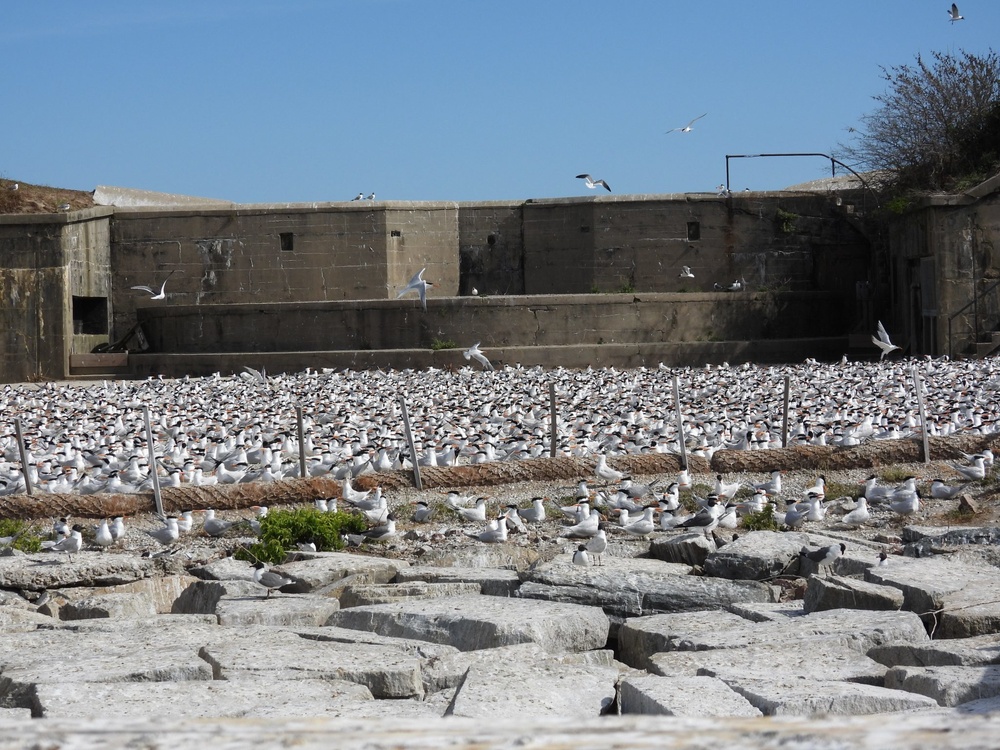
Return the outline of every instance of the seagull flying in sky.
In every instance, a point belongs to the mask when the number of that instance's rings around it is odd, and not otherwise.
[[[952,3],[951,8],[947,11],[950,15],[950,19],[949,19],[952,23],[960,20],[964,20],[964,16],[960,15],[958,7],[956,3]]]
[[[901,350],[901,347],[893,344],[890,339],[881,321],[878,321],[877,338],[873,334],[872,339],[873,343],[881,349],[881,353],[880,360],[884,359],[885,355],[895,350]]]
[[[134,290],[145,291],[151,295],[150,300],[161,300],[166,298],[165,290],[165,286],[170,277],[172,276],[176,269],[170,272],[164,280],[158,292],[148,286],[142,285],[133,286],[130,288]]]
[[[594,189],[600,186],[611,192],[611,188],[609,186],[603,179],[593,180],[590,174],[581,174],[577,175],[577,179],[583,179],[587,188]]]
[[[426,296],[427,288],[434,284],[423,279],[423,275],[426,270],[426,267],[415,274],[404,288],[397,294],[397,300],[412,290],[418,292],[423,309],[426,310]]]
[[[488,359],[479,348],[481,342],[478,342],[466,350],[462,352],[466,360],[474,359],[483,365],[484,369],[492,371],[494,368]]]
[[[680,278],[694,278],[694,275],[689,266],[685,265],[681,267],[681,271],[679,275]]]
[[[697,117],[688,122],[685,126],[681,127],[674,128],[670,130],[666,131],[667,133],[676,132],[684,132],[682,133],[690,132],[694,123],[698,120],[702,118],[708,114],[704,112],[704,114]]]

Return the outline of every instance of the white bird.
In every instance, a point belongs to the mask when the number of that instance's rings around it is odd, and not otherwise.
[[[596,536],[599,530],[600,522],[600,513],[596,508],[591,510],[587,518],[572,526],[565,528],[560,532],[559,536],[564,538],[585,537],[589,538]]]
[[[110,531],[114,540],[116,541],[122,538],[125,533],[124,519],[121,515],[113,518],[112,522],[110,526]]]
[[[684,265],[681,267],[681,271],[679,275],[680,278],[694,278],[695,276],[688,265]]]
[[[863,496],[858,499],[855,508],[843,516],[842,523],[848,526],[856,528],[864,525],[870,519],[871,515],[866,498]]]
[[[269,597],[272,591],[292,583],[292,579],[284,577],[267,569],[264,562],[259,562],[254,565],[253,581],[266,588],[267,592],[265,599]]]
[[[900,516],[909,516],[919,511],[919,497],[915,491],[898,497],[894,495],[893,499],[889,503],[891,510]]]
[[[525,522],[530,523],[539,523],[544,521],[546,517],[546,512],[544,506],[543,497],[534,497],[531,502],[531,506],[527,508],[519,508],[518,513]]]
[[[414,509],[413,520],[418,523],[429,523],[433,515],[433,510],[426,501],[414,501],[414,505],[418,506]]]
[[[144,532],[164,546],[171,544],[177,540],[179,536],[179,530],[176,516],[169,516],[166,520],[166,525],[162,528],[151,531]]]
[[[433,286],[433,282],[427,281],[423,279],[423,275],[426,271],[426,267],[421,269],[418,273],[414,275],[408,283],[397,295],[397,300],[412,290],[418,293],[423,309],[426,310],[426,296],[428,287]]]
[[[846,545],[841,542],[814,550],[810,550],[804,546],[800,551],[800,557],[805,558],[815,563],[818,571],[822,571],[823,567],[830,568],[836,560],[842,556],[846,550]]]
[[[590,174],[581,174],[576,176],[579,179],[583,179],[586,187],[590,189],[594,189],[598,187],[603,187],[611,193],[611,189],[604,179],[593,180]]]
[[[507,526],[505,517],[501,516],[499,519],[491,520],[487,526],[483,531],[477,533],[465,532],[467,536],[474,538],[486,543],[499,543],[507,541]]]
[[[965,489],[967,485],[963,484],[959,485],[948,485],[942,479],[936,478],[931,482],[931,497],[935,499],[951,499],[955,497]]]
[[[383,541],[391,538],[395,536],[397,532],[396,527],[396,516],[392,513],[388,513],[383,524],[369,529],[364,533],[364,537],[372,541]]]
[[[189,510],[183,510],[178,518],[178,528],[181,533],[189,533],[193,527],[193,511]]]
[[[952,3],[951,7],[945,12],[948,12],[950,17],[949,19],[952,23],[956,21],[964,20],[964,16],[960,15],[958,7],[956,3]]]
[[[714,490],[714,493],[725,500],[732,499],[741,487],[741,482],[729,483],[724,482],[721,474],[717,474]]]
[[[607,464],[607,457],[603,454],[598,454],[597,463],[595,469],[595,473],[597,477],[609,483],[614,482],[620,482],[624,476],[623,472],[614,469]]]
[[[704,114],[694,118],[685,125],[681,127],[672,128],[671,130],[666,131],[666,133],[677,132],[682,132],[686,133],[691,131],[694,123],[702,118],[709,113],[704,113]]]
[[[487,501],[485,497],[479,497],[471,508],[467,508],[450,506],[464,521],[475,522],[481,522],[486,520],[486,503]]]
[[[102,550],[113,544],[115,540],[111,533],[108,520],[104,518],[96,529],[93,543],[102,549]]]
[[[215,537],[219,537],[234,525],[235,522],[216,519],[214,509],[206,509],[202,511],[205,515],[203,521],[203,530],[208,536]]]
[[[55,552],[66,551],[70,562],[72,562],[72,553],[79,552],[82,548],[82,528],[78,523],[71,528],[68,536],[57,542],[48,549]]]
[[[972,466],[966,466],[955,464],[950,464],[951,468],[962,475],[968,480],[972,481],[976,481],[984,479],[986,475],[985,460],[981,454],[973,457]]]
[[[885,355],[895,350],[901,350],[901,347],[893,344],[881,321],[878,321],[877,336],[872,335],[872,342],[881,349],[881,353],[880,360],[884,359]]]
[[[579,545],[573,555],[572,559],[572,563],[577,566],[586,567],[590,566],[590,562],[586,545]]]
[[[131,289],[135,290],[144,291],[151,295],[150,300],[161,300],[166,298],[165,289],[166,283],[176,270],[177,269],[171,271],[164,280],[158,292],[148,286],[142,285],[132,286]]]
[[[478,342],[462,353],[466,360],[474,359],[483,365],[484,369],[491,371],[495,369],[488,359],[482,352],[479,347],[481,342]]]
[[[376,195],[375,197],[375,192],[373,192],[367,196],[367,201],[375,201]]]
[[[603,565],[603,554],[607,548],[608,542],[606,532],[602,524],[600,524],[597,533],[584,545],[587,552],[591,554],[599,565]]]
[[[655,525],[653,519],[654,506],[649,506],[644,509],[643,514],[640,518],[623,527],[624,531],[631,536],[646,538],[655,530]]]
[[[770,473],[771,478],[765,482],[753,485],[755,490],[762,490],[769,495],[779,495],[782,490],[782,486],[781,477],[782,471],[778,469],[773,469]]]
[[[363,192],[359,192],[356,197],[351,200],[354,201],[359,201],[364,199],[364,195]]]

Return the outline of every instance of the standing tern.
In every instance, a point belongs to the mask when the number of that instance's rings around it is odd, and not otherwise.
[[[272,591],[292,583],[292,579],[284,577],[267,569],[264,562],[259,562],[254,565],[253,581],[266,588],[267,592],[265,598],[269,598]]]

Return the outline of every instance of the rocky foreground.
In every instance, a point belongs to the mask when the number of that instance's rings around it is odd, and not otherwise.
[[[427,526],[404,522],[395,540],[341,553],[295,553],[273,570],[291,581],[272,593],[252,581],[252,567],[225,554],[244,540],[192,537],[179,554],[146,557],[130,550],[0,557],[0,749],[14,747],[203,746],[209,730],[233,745],[319,744],[352,747],[442,746],[511,747],[701,746],[806,747],[893,743],[900,747],[991,746],[1000,708],[1000,598],[997,594],[997,526],[952,525],[959,500],[929,501],[907,522],[874,504],[870,524],[851,531],[840,520],[851,503],[845,497],[822,520],[795,531],[660,531],[638,540],[611,526],[607,552],[584,567],[571,563],[576,541],[560,537],[563,522],[554,519],[498,545],[469,537],[483,527],[442,518]],[[842,543],[847,551],[823,570],[799,552]],[[523,504],[533,488],[492,490],[495,499]],[[421,494],[414,490],[392,498],[398,512]],[[811,474],[787,482],[786,495],[810,483]],[[984,488],[972,486],[971,503],[986,505]]]

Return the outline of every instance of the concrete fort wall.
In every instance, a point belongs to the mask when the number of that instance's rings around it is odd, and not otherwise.
[[[163,305],[129,288],[138,284],[157,286],[172,271],[167,288],[170,306],[383,299],[393,295],[422,267],[441,294],[456,294],[459,286],[456,250],[458,243],[457,203],[392,204],[359,202],[347,204],[236,206],[230,208],[169,210],[117,209],[111,239],[114,327],[119,336],[135,322],[137,307]]]
[[[109,315],[107,302],[111,280],[109,252],[109,209],[99,208],[69,214],[0,216],[0,381],[5,382],[23,382],[65,377],[69,370],[70,353],[86,351],[108,338]]]

